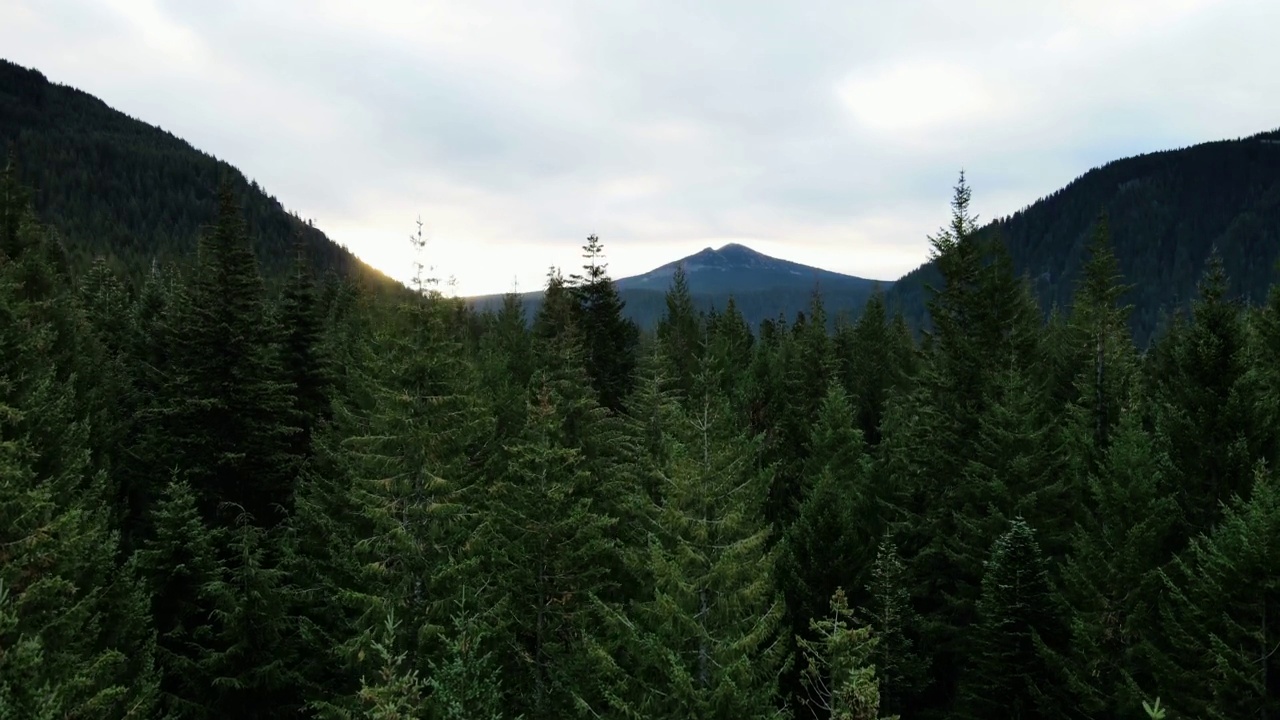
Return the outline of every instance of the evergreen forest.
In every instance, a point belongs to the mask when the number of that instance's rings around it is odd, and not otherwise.
[[[587,238],[582,269],[552,272],[533,318],[514,294],[489,313],[447,296],[421,270],[409,293],[376,292],[334,274],[317,279],[299,238],[291,268],[264,278],[241,196],[228,181],[213,195],[193,253],[135,267],[70,260],[53,218],[42,217],[11,161],[0,179],[0,718],[346,718],[470,720],[592,718],[795,719],[968,718],[1276,718],[1280,705],[1280,286],[1254,305],[1236,299],[1221,257],[1209,256],[1189,311],[1172,316],[1148,347],[1138,350],[1106,215],[1097,215],[1070,302],[1047,311],[1000,241],[978,230],[963,175],[930,246],[938,280],[927,292],[930,327],[918,336],[880,294],[854,319],[829,319],[818,293],[804,312],[750,326],[736,307],[701,311],[678,273],[653,331],[627,320],[598,237]],[[426,267],[430,242],[414,238]]]

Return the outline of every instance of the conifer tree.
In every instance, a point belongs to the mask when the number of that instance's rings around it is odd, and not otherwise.
[[[317,426],[331,416],[331,389],[332,381],[329,360],[325,354],[324,332],[325,320],[317,293],[315,283],[299,241],[294,267],[280,299],[281,361],[287,379],[291,384],[292,403],[296,416],[295,423],[299,431],[293,436],[291,446],[292,454],[300,459],[311,455],[311,440]]]
[[[1072,371],[1074,392],[1070,400],[1080,408],[1089,426],[1091,470],[1109,444],[1110,433],[1118,421],[1122,401],[1135,378],[1137,359],[1129,329],[1130,306],[1121,304],[1121,299],[1130,288],[1122,284],[1117,261],[1112,250],[1107,217],[1103,216],[1099,220],[1088,249],[1089,259],[1082,270],[1082,276],[1073,299],[1069,335],[1072,342],[1070,364]]]
[[[891,538],[884,538],[879,545],[868,588],[867,619],[876,642],[872,649],[871,663],[876,667],[881,707],[891,714],[905,716],[910,705],[924,684],[928,667],[928,658],[921,654],[916,640],[920,627],[920,619],[912,607],[906,569]]]
[[[0,582],[5,600],[0,601],[0,664],[12,663],[0,684],[0,703],[10,703],[15,717],[42,712],[58,717],[123,716],[127,711],[150,714],[156,688],[152,668],[154,637],[145,626],[146,610],[131,576],[119,560],[118,536],[112,529],[111,495],[105,473],[95,470],[91,455],[93,430],[83,415],[98,419],[88,408],[87,382],[77,382],[78,363],[67,351],[75,347],[78,316],[64,276],[49,266],[45,246],[57,242],[27,215],[4,220],[17,222],[0,253],[0,549]],[[14,688],[10,679],[21,679],[24,687]],[[0,193],[21,194],[12,188],[0,188]]]
[[[665,296],[666,311],[658,323],[656,333],[667,367],[667,373],[674,388],[686,398],[691,395],[700,357],[705,348],[705,341],[702,318],[694,305],[684,268],[680,265],[674,272],[671,285]]]
[[[1163,634],[1156,603],[1161,591],[1157,572],[1169,559],[1179,511],[1163,439],[1144,430],[1141,404],[1133,396],[1121,410],[1098,468],[1089,477],[1082,520],[1073,538],[1073,552],[1063,568],[1060,584],[1064,598],[1071,609],[1071,688],[1082,711],[1093,713],[1119,712],[1122,716],[1137,713],[1154,680],[1142,655],[1153,634]]]
[[[960,706],[966,717],[1048,718],[1065,716],[1068,708],[1057,695],[1062,680],[1054,675],[1055,664],[1046,648],[1060,639],[1061,621],[1045,562],[1031,529],[1020,519],[1015,519],[1010,528],[994,545],[983,581],[982,595],[978,608],[979,623],[973,655],[969,659],[962,677]]]
[[[824,616],[834,593],[839,589],[860,605],[873,561],[878,534],[878,500],[870,483],[871,467],[848,398],[839,384],[832,384],[814,425],[803,477],[814,486],[807,493],[796,520],[787,530],[780,548],[778,582],[784,593],[791,632],[796,637],[810,637],[809,621]]]
[[[779,718],[776,693],[779,679],[787,661],[781,625],[784,620],[784,604],[771,578],[776,553],[768,549],[768,529],[762,515],[768,477],[753,463],[754,441],[734,426],[723,400],[711,392],[714,382],[704,365],[699,375],[698,402],[687,412],[683,428],[672,441],[672,467],[662,492],[647,562],[654,579],[653,597],[637,603],[628,615],[631,635],[624,658],[633,663],[630,691],[614,693],[630,702],[619,710],[638,717]]]
[[[1161,605],[1162,653],[1157,653],[1157,673],[1161,695],[1182,715],[1212,719],[1273,717],[1280,709],[1280,614],[1280,582],[1274,570],[1280,560],[1280,493],[1273,473],[1260,467],[1249,500],[1235,498],[1212,533],[1201,536],[1161,574],[1165,601]]]
[[[854,627],[852,615],[843,592],[837,589],[830,601],[830,610],[826,615],[811,620],[811,631],[814,638],[797,637],[804,663],[802,681],[807,693],[801,704],[815,718],[837,720],[880,720],[880,694],[875,667],[870,662],[877,641],[869,627]]]
[[[840,323],[832,342],[836,362],[836,375],[854,404],[858,425],[869,447],[878,446],[881,435],[881,425],[887,397],[902,389],[913,372],[915,349],[909,335],[900,332],[888,315],[883,294],[877,292],[871,296],[856,324]]]
[[[201,239],[199,257],[191,282],[178,297],[178,329],[174,337],[172,374],[162,412],[171,450],[170,468],[178,458],[208,517],[214,517],[225,502],[242,509],[263,526],[276,525],[291,506],[297,465],[290,447],[296,428],[294,411],[264,303],[264,289],[249,242],[243,218],[229,187],[225,184],[220,188],[218,224]],[[221,521],[228,526],[239,511]]]
[[[524,435],[507,449],[509,464],[506,474],[491,485],[492,535],[481,541],[492,555],[488,567],[492,577],[501,578],[506,619],[502,626],[511,646],[502,654],[509,659],[513,709],[533,717],[564,717],[582,705],[592,703],[595,669],[586,661],[585,644],[599,629],[593,599],[608,595],[616,579],[609,570],[619,566],[618,548],[613,538],[615,518],[601,512],[598,491],[609,492],[590,470],[582,448],[565,436],[564,416],[575,411],[542,372],[536,375],[531,391]]]
[[[185,718],[213,717],[213,686],[208,661],[217,648],[211,616],[214,606],[209,590],[222,569],[217,557],[214,534],[201,518],[194,493],[184,481],[174,479],[159,496],[152,512],[153,537],[138,552],[138,569],[146,579],[151,600],[151,614],[157,633],[157,665],[160,671],[160,707],[167,716]]]
[[[1188,325],[1164,338],[1162,355],[1168,360],[1163,367],[1153,366],[1151,377],[1157,426],[1169,441],[1169,449],[1178,484],[1183,490],[1184,534],[1188,537],[1211,529],[1220,513],[1221,504],[1238,494],[1246,497],[1253,473],[1247,438],[1252,423],[1249,399],[1241,393],[1247,367],[1244,326],[1239,304],[1228,298],[1225,272],[1219,255],[1211,256]]]
[[[584,352],[584,365],[602,406],[614,412],[619,412],[633,385],[639,335],[638,328],[623,315],[624,302],[620,298],[603,262],[603,246],[598,237],[592,234],[583,248],[583,256],[587,261],[583,268],[585,275],[571,275],[573,293],[578,305],[579,326]]]

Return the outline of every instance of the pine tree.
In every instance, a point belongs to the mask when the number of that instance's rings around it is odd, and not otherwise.
[[[324,331],[325,320],[311,272],[299,241],[294,267],[280,299],[281,350],[281,363],[292,386],[292,405],[296,415],[295,423],[299,430],[292,438],[292,454],[299,458],[308,458],[311,454],[311,440],[317,426],[330,418],[331,390],[332,381],[328,359],[325,355]]]
[[[795,522],[788,528],[780,547],[778,582],[784,593],[792,636],[810,638],[810,620],[824,616],[834,593],[839,589],[861,606],[880,528],[878,521],[878,498],[870,482],[871,467],[848,398],[839,384],[833,384],[824,401],[809,442],[809,455],[803,474],[806,482],[812,484]]]
[[[623,710],[636,717],[769,718],[781,715],[776,703],[777,684],[786,662],[782,628],[784,605],[771,576],[776,554],[768,549],[768,528],[761,514],[768,477],[753,466],[754,442],[733,425],[723,400],[711,392],[714,382],[703,366],[699,379],[699,401],[687,414],[683,429],[672,441],[672,469],[664,485],[647,563],[654,576],[653,597],[637,603],[628,615],[631,634],[624,657],[633,664],[630,689],[614,696],[629,700]]]
[[[263,526],[276,525],[291,506],[297,465],[289,447],[296,429],[295,413],[273,341],[274,333],[264,305],[264,289],[249,242],[243,218],[228,185],[219,190],[219,216],[217,225],[201,239],[199,258],[191,282],[177,298],[179,320],[174,339],[172,374],[161,411],[172,454],[167,464],[172,467],[179,458],[208,518],[218,514],[223,506],[241,508]],[[241,511],[231,509],[221,523],[228,526]]]
[[[1072,371],[1074,393],[1070,400],[1080,407],[1088,421],[1092,439],[1091,470],[1108,446],[1111,431],[1119,420],[1121,402],[1135,378],[1137,360],[1129,330],[1130,307],[1120,302],[1130,287],[1122,285],[1117,261],[1112,250],[1107,217],[1103,216],[1099,221],[1088,249],[1089,259],[1082,270],[1082,276],[1075,294],[1070,320],[1071,353],[1069,366]]]
[[[1067,709],[1057,695],[1061,680],[1055,675],[1048,647],[1060,639],[1061,621],[1045,562],[1031,529],[1020,518],[995,542],[984,577],[975,650],[962,675],[960,706],[969,718],[1048,718],[1065,716]]]
[[[916,640],[920,627],[920,619],[912,607],[906,570],[892,539],[885,538],[880,541],[868,588],[868,622],[876,641],[871,653],[871,663],[876,667],[881,708],[894,715],[905,715],[916,694],[924,685],[928,668],[928,658],[921,654]]]
[[[811,632],[815,639],[796,637],[805,662],[802,681],[807,692],[802,704],[814,718],[837,720],[879,720],[880,694],[875,667],[870,663],[877,641],[869,627],[854,627],[852,615],[843,592],[838,590],[830,599],[830,611],[824,617],[811,619]]]
[[[1251,401],[1240,392],[1247,368],[1243,320],[1239,304],[1227,298],[1226,276],[1219,255],[1211,257],[1192,309],[1191,321],[1183,330],[1171,332],[1163,341],[1166,364],[1158,369],[1153,364],[1151,378],[1157,425],[1168,438],[1170,454],[1182,494],[1185,537],[1211,530],[1221,512],[1221,504],[1237,494],[1247,496],[1252,474],[1247,437],[1253,424],[1250,414]]]
[[[1273,570],[1280,561],[1280,490],[1272,472],[1259,468],[1249,500],[1235,498],[1212,533],[1195,538],[1189,549],[1161,574],[1165,601],[1161,603],[1161,624],[1164,652],[1156,656],[1160,693],[1181,714],[1213,720],[1250,717],[1265,718],[1280,712],[1280,654],[1275,650],[1280,640],[1280,581]]]
[[[639,334],[637,327],[623,315],[624,302],[620,298],[603,262],[603,247],[598,237],[592,234],[583,248],[584,257],[587,261],[583,268],[585,274],[571,276],[573,294],[577,301],[584,355],[584,365],[602,406],[614,412],[619,412],[633,385]]]
[[[619,565],[618,549],[613,538],[616,519],[602,512],[599,502],[609,496],[602,477],[591,473],[584,452],[564,426],[564,417],[576,411],[544,373],[537,374],[532,385],[524,436],[507,448],[508,472],[490,486],[491,535],[480,541],[491,555],[487,566],[491,577],[500,578],[506,618],[501,627],[511,646],[502,654],[509,659],[513,709],[533,717],[565,717],[583,704],[591,704],[596,670],[588,663],[584,647],[600,626],[593,599],[608,595],[617,578],[609,571]]]
[[[158,498],[151,515],[154,535],[138,553],[138,569],[147,582],[151,603],[151,615],[157,631],[157,665],[160,670],[161,709],[168,716],[186,718],[213,717],[212,679],[207,664],[209,657],[216,651],[215,628],[210,618],[214,608],[209,586],[217,580],[221,567],[216,554],[214,535],[201,518],[194,493],[186,483],[176,480],[169,484]]]
[[[854,404],[858,424],[869,447],[878,446],[881,436],[881,424],[888,397],[904,388],[913,371],[915,350],[910,335],[902,332],[888,315],[883,295],[877,292],[869,300],[855,325],[839,324],[833,342],[833,350],[836,360],[836,374]]]
[[[1179,511],[1168,458],[1161,438],[1152,436],[1143,428],[1142,409],[1135,397],[1122,408],[1097,470],[1090,475],[1081,524],[1074,535],[1073,551],[1062,570],[1061,593],[1071,609],[1071,687],[1083,712],[1117,714],[1123,717],[1137,713],[1153,680],[1141,653],[1153,635],[1163,634],[1156,607],[1160,586],[1156,571],[1169,560]]]
[[[120,563],[118,536],[112,529],[111,493],[105,473],[96,469],[91,456],[93,429],[82,417],[90,403],[93,377],[77,378],[82,367],[73,356],[81,326],[65,277],[49,264],[48,245],[57,243],[27,214],[17,222],[0,255],[0,549],[0,580],[5,598],[0,604],[0,664],[14,663],[4,677],[23,678],[23,688],[0,684],[0,703],[11,703],[15,718],[42,711],[60,717],[143,716],[150,714],[156,685],[151,666],[154,637],[145,628],[145,609],[127,568]],[[0,187],[10,198],[17,190]]]
[[[667,373],[674,388],[685,398],[691,395],[699,361],[706,344],[702,318],[695,307],[683,266],[676,268],[672,278],[672,284],[665,296],[666,310],[655,331],[667,366]]]

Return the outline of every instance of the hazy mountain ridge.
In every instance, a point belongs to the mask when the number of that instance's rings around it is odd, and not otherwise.
[[[763,320],[782,316],[789,320],[810,308],[815,291],[820,293],[829,317],[833,319],[840,313],[857,316],[873,292],[889,287],[892,283],[846,275],[769,256],[738,243],[731,243],[718,248],[708,248],[638,275],[615,279],[615,286],[626,305],[624,312],[641,327],[653,327],[665,311],[665,295],[678,268],[683,267],[695,305],[702,310],[723,310],[731,297],[753,329]],[[473,306],[481,310],[495,309],[501,302],[501,294],[470,298]],[[541,291],[521,294],[530,319],[541,302]]]
[[[1216,141],[1118,159],[1090,170],[1062,188],[1012,214],[989,223],[982,232],[998,234],[1009,251],[1016,269],[1030,277],[1043,308],[1068,307],[1080,270],[1086,260],[1085,248],[1100,214],[1105,213],[1122,275],[1131,288],[1124,300],[1133,307],[1131,326],[1140,345],[1145,345],[1165,322],[1167,314],[1182,309],[1193,299],[1206,262],[1215,247],[1223,257],[1233,296],[1248,302],[1261,302],[1276,275],[1276,262],[1280,257],[1280,129],[1238,139]],[[940,281],[934,267],[927,262],[900,279],[888,293],[891,304],[902,309],[913,326],[925,323],[926,285]],[[983,192],[979,181],[974,188],[975,195]]]
[[[168,131],[114,109],[100,99],[80,90],[52,82],[38,71],[0,59],[0,149],[9,152],[16,163],[20,181],[34,189],[33,200],[38,216],[58,230],[74,265],[82,268],[95,257],[104,256],[127,273],[136,275],[156,261],[165,262],[192,254],[200,232],[216,215],[215,189],[223,177],[229,178],[243,207],[263,272],[269,281],[283,275],[294,261],[296,236],[301,233],[302,247],[314,268],[388,290],[399,285],[358,258],[355,254],[291,212],[233,166],[198,149]]]

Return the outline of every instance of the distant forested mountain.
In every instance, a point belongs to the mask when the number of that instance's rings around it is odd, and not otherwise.
[[[1280,255],[1280,130],[1241,139],[1220,141],[1117,160],[1088,172],[1070,184],[1013,215],[988,224],[981,233],[998,235],[1007,247],[1016,270],[1031,277],[1037,298],[1046,310],[1067,305],[1087,256],[1085,249],[1094,223],[1105,212],[1122,274],[1131,288],[1124,300],[1134,307],[1131,325],[1140,346],[1146,346],[1168,312],[1188,307],[1212,250],[1217,249],[1225,264],[1231,295],[1253,303],[1261,302],[1276,274],[1276,262]],[[925,319],[926,284],[938,283],[938,271],[929,262],[900,279],[889,294],[891,305],[902,308],[910,323],[918,327]]]
[[[846,275],[768,256],[737,243],[731,243],[717,249],[708,247],[697,253],[666,264],[640,275],[618,279],[615,283],[627,317],[642,328],[652,328],[667,310],[665,296],[677,269],[684,269],[694,307],[703,312],[726,310],[730,297],[748,325],[755,329],[765,319],[786,318],[789,322],[812,305],[815,293],[820,293],[831,323],[839,316],[858,317],[873,293],[887,289],[892,283]],[[502,295],[476,297],[473,302],[478,309],[496,309],[501,305]],[[524,293],[522,300],[532,315],[540,305],[543,292]]]
[[[0,59],[0,147],[12,154],[21,181],[32,188],[34,206],[39,216],[59,232],[74,265],[83,270],[94,257],[105,256],[122,271],[135,276],[155,261],[164,263],[193,253],[200,230],[216,220],[216,191],[221,176],[226,175],[237,195],[241,197],[254,248],[268,281],[283,276],[294,261],[295,234],[301,233],[302,246],[314,269],[391,288],[396,284],[291,212],[229,164],[200,151],[170,133],[115,110],[90,94],[51,82],[41,73]]]

